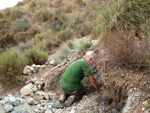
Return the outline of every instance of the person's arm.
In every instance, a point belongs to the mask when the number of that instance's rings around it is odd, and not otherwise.
[[[99,91],[102,91],[101,87],[100,89],[95,79],[91,74],[90,76],[88,76],[89,79],[95,89]]]

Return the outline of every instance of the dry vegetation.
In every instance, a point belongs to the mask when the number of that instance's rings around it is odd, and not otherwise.
[[[105,69],[108,70],[113,69],[117,67],[132,69],[137,70],[141,70],[145,69],[145,70],[149,69],[150,65],[150,43],[149,39],[143,39],[141,40],[136,37],[131,36],[126,32],[115,32],[111,33],[107,33],[104,37],[102,42],[104,42],[99,45],[99,48],[103,48],[103,51],[100,52],[99,55],[103,60],[100,62],[103,66],[105,61]]]
[[[138,1],[140,0],[110,0],[106,2],[97,0],[72,0],[74,1],[66,0],[24,0],[18,3],[16,7],[10,8],[5,9],[0,11],[0,50],[1,54],[6,52],[7,48],[15,47],[24,54],[28,50],[28,58],[30,58],[30,61],[38,64],[42,64],[46,61],[48,52],[52,51],[55,47],[59,47],[62,43],[66,42],[75,38],[80,38],[87,35],[92,34],[92,38],[103,37],[102,41],[105,47],[111,56],[111,59],[109,63],[113,66],[116,66],[140,69],[149,69],[150,58],[149,54],[150,20],[150,1],[148,0]],[[92,45],[84,43],[80,46],[77,44],[71,44],[66,47],[61,46],[62,51],[67,50],[66,56],[70,54],[69,48],[70,49],[80,50],[90,47]],[[35,61],[35,52],[38,56],[37,61]],[[39,59],[44,56],[41,62]],[[67,57],[65,56],[58,56],[61,57]]]

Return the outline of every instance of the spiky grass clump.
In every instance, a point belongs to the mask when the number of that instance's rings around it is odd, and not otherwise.
[[[0,30],[7,29],[9,29],[12,24],[12,20],[8,18],[3,18],[5,19],[0,19]]]
[[[42,65],[43,64],[47,61],[48,55],[48,53],[38,48],[35,48],[34,46],[34,48],[26,50],[25,55],[29,60],[29,62],[30,60],[29,65],[34,64]]]
[[[142,24],[146,25],[146,23],[150,18],[150,1],[146,0],[141,1],[141,0],[113,0],[106,2],[103,4],[101,6],[98,10],[100,12],[98,16],[97,15],[96,23],[96,27],[93,28],[95,32],[99,32],[100,33],[108,31],[111,31],[115,29],[119,31],[125,30],[127,31],[131,31],[129,30],[135,31],[140,37],[141,35],[141,31],[144,31],[142,30],[140,26],[144,25]],[[143,30],[146,30],[146,36],[149,32],[149,25],[148,25],[144,27],[141,27],[145,29]]]
[[[66,39],[70,39],[71,35],[72,35],[73,31],[71,28],[67,28],[65,29],[60,31],[60,33],[58,33],[58,38],[59,38],[63,41],[68,40]]]
[[[74,0],[74,3],[77,5],[82,6],[84,2],[82,1],[84,0]]]
[[[1,54],[0,55],[0,82],[5,83],[3,84],[15,83],[19,83],[23,81],[24,80],[20,78],[22,78],[21,74],[22,75],[23,68],[28,64],[28,59],[26,58],[14,49],[10,49],[5,52]]]
[[[62,4],[62,0],[56,0],[54,4],[55,7],[60,7]]]
[[[25,13],[26,15],[27,11],[23,9],[18,7],[13,7],[15,8],[8,8],[3,11],[3,13],[4,17],[13,19],[14,20],[18,18],[21,18]]]

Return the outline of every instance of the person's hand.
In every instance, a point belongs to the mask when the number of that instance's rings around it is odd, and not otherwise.
[[[88,90],[91,88],[86,84],[84,84],[83,87]]]
[[[100,88],[96,91],[100,92],[104,90],[104,88]]]

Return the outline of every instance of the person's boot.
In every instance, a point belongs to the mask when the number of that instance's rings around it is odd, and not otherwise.
[[[66,99],[66,97],[64,93],[62,96],[61,94],[59,101],[54,105],[51,107],[58,108],[64,108],[65,107],[64,102]]]
[[[75,101],[75,95],[71,95],[73,96],[69,96],[64,105],[66,106],[64,107],[70,107]]]
[[[59,101],[65,102],[66,98],[66,95],[64,94],[60,96]]]
[[[62,100],[60,100],[55,104],[51,106],[54,108],[56,108],[61,109],[65,107],[64,102],[63,104]]]

